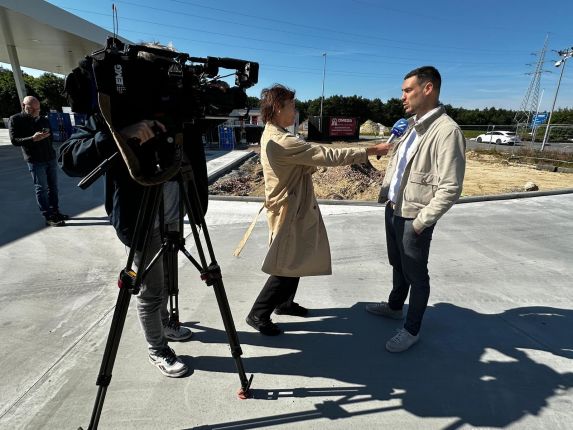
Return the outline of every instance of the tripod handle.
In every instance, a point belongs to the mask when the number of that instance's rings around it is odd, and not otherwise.
[[[91,172],[86,176],[78,183],[78,187],[84,190],[90,186],[109,169],[110,165],[115,159],[119,154],[119,152],[115,152],[112,156],[106,159],[102,162]]]

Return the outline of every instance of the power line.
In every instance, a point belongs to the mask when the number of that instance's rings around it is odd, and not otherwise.
[[[241,16],[273,22],[312,30],[326,32],[330,34],[344,34],[355,37],[377,39],[377,40],[404,43],[404,39],[393,39],[376,36],[340,31],[338,28],[335,32],[330,28],[313,25],[311,26],[264,16],[260,16],[248,14],[234,10],[213,7],[200,4],[191,1],[175,0],[165,0],[171,2],[188,5],[192,5],[197,7],[231,14],[234,16]],[[440,45],[420,43],[418,40],[414,42],[405,42],[408,44],[416,46],[427,45],[425,46],[440,47]],[[507,55],[507,50],[485,50],[477,48],[471,51],[498,52],[502,55]],[[404,11],[383,6],[382,10],[393,10],[398,12],[401,17],[407,12],[410,16],[412,11]],[[453,49],[463,51],[467,51],[467,47],[457,47],[442,45],[441,48]],[[133,2],[123,1],[123,3],[129,3],[134,4]],[[507,30],[504,26],[502,29]],[[141,5],[139,7],[145,7]]]
[[[281,24],[325,32],[338,35],[343,34],[358,38],[361,45],[373,46],[380,48],[381,45],[364,39],[398,43],[403,45],[394,46],[388,45],[383,45],[383,47],[399,49],[407,49],[410,51],[428,51],[423,46],[431,46],[433,50],[443,50],[447,51],[451,50],[467,52],[467,47],[443,46],[432,44],[426,44],[418,42],[411,42],[368,35],[340,31],[336,31],[318,26],[309,26],[292,22],[264,17],[260,17],[231,10],[200,5],[179,0],[166,0],[172,2],[184,4],[231,14],[234,16],[238,15],[262,20],[276,22]],[[288,34],[305,37],[319,38],[321,37],[310,34],[302,34],[299,32],[294,32],[275,27],[266,27],[258,25],[246,24],[240,21],[217,18],[210,16],[199,15],[179,10],[173,10],[140,4],[135,2],[125,0],[120,3],[160,12],[218,22],[244,27],[251,29],[264,30]],[[507,55],[507,51],[503,50],[483,49],[475,48],[473,52],[479,51],[485,53],[499,53],[499,55]],[[72,11],[99,14],[97,15],[112,16],[109,14],[99,13],[76,8],[67,8],[68,11]],[[328,41],[338,41],[346,43],[356,43],[355,40],[340,39],[335,37],[329,36]],[[319,51],[324,51],[326,47],[311,47]],[[141,22],[153,23],[157,25],[167,25],[156,22],[146,21]],[[135,20],[137,19],[124,17],[121,20]],[[336,52],[332,48],[328,52]],[[169,27],[178,27],[170,24]],[[282,43],[277,41],[275,43]]]
[[[155,21],[146,20],[135,18],[123,18],[124,20],[132,22],[137,22],[145,24],[151,24],[172,29],[184,30],[187,32],[196,32],[209,34],[236,39],[236,34],[231,34],[222,32],[218,32],[206,30],[197,30],[184,26],[169,24],[165,24]],[[241,39],[251,40],[256,42],[277,44],[290,47],[315,50],[317,54],[323,50],[319,47],[266,39],[262,39],[248,36],[241,36]],[[359,61],[367,62],[374,58],[410,61],[415,60],[416,62],[427,61],[419,57],[398,57],[394,55],[384,55],[367,52],[355,53],[365,57]],[[485,62],[481,61],[472,62],[464,61],[464,65],[499,65],[506,64],[506,62]],[[142,32],[138,30],[132,30],[130,32],[150,35],[154,36],[159,35],[156,33]],[[343,51],[333,50],[329,51],[333,56],[346,54]],[[446,64],[458,64],[459,60],[446,61],[443,60],[439,63]],[[96,12],[88,12],[93,14],[107,16],[108,14]],[[284,54],[284,51],[266,50],[268,52],[275,52]],[[174,38],[173,34],[169,35],[160,35],[163,37]],[[177,36],[178,39],[185,40],[191,40],[184,37]],[[393,62],[392,64],[405,64],[398,62]],[[243,48],[256,49],[249,47],[243,46]],[[390,64],[386,60],[384,64]],[[204,43],[214,43],[210,41]]]

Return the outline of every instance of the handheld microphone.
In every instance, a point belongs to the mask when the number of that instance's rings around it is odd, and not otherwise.
[[[408,122],[405,118],[401,118],[394,124],[391,130],[391,135],[387,141],[386,143],[391,143],[397,138],[401,137],[404,133],[406,130],[408,126]],[[378,160],[382,157],[378,154],[377,158]]]

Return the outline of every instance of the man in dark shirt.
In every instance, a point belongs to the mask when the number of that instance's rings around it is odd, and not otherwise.
[[[12,144],[21,147],[24,158],[27,163],[34,182],[36,198],[40,211],[45,218],[47,226],[62,226],[69,217],[59,212],[57,174],[58,167],[56,159],[56,154],[53,148],[51,135],[47,118],[40,116],[40,103],[34,96],[26,96],[22,103],[23,112],[13,115],[9,120],[9,131]]]

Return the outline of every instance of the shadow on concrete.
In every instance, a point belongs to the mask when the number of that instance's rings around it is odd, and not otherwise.
[[[47,228],[37,206],[35,198],[32,179],[22,155],[20,148],[10,145],[0,145],[0,164],[2,168],[0,172],[0,194],[3,200],[3,208],[0,212],[0,246],[34,233],[43,228]],[[72,219],[64,228],[69,228],[75,225],[109,225],[103,209],[101,218],[97,216],[98,223],[84,223],[94,218],[78,217],[78,215],[104,204],[104,179],[100,178],[85,191],[76,186],[82,178],[69,177],[60,170],[58,174],[59,198],[60,210],[64,213],[70,215]],[[221,151],[207,150],[206,155],[208,161],[218,158],[228,153],[230,151]]]
[[[0,174],[0,195],[2,195],[3,207],[0,213],[0,246],[34,233],[43,228],[47,228],[36,203],[33,182],[26,163],[22,156],[20,148],[9,145],[2,145],[0,149],[0,164],[2,168]],[[75,221],[81,222],[89,218],[78,217],[78,215],[103,204],[103,192],[104,188],[103,179],[99,180],[86,190],[82,190],[76,186],[81,178],[72,178],[59,171],[58,175],[59,197],[60,210],[74,218],[64,227],[57,227],[63,229],[73,227]],[[106,220],[93,225],[109,224]],[[107,219],[102,208],[102,217],[97,219]]]
[[[547,307],[526,307],[513,309],[499,314],[483,314],[447,303],[439,303],[427,309],[421,341],[412,350],[402,354],[392,354],[385,351],[384,343],[402,323],[398,321],[388,321],[364,312],[365,303],[359,303],[348,309],[318,309],[312,311],[311,319],[279,324],[288,334],[274,338],[263,337],[255,332],[239,333],[242,343],[299,351],[280,356],[245,358],[245,368],[255,374],[252,391],[255,399],[272,401],[292,397],[333,397],[316,405],[312,410],[268,416],[255,419],[216,423],[194,428],[199,429],[250,429],[324,418],[335,420],[401,409],[419,417],[453,418],[454,422],[445,428],[456,429],[464,426],[505,428],[528,415],[539,415],[552,398],[573,387],[573,373],[559,373],[543,363],[543,359],[562,357],[573,360],[573,333],[565,328],[573,325],[573,311]],[[342,386],[309,388],[287,387],[257,388],[256,373],[305,376],[339,380]],[[194,357],[194,370],[233,372],[231,360],[218,357]],[[225,334],[208,329],[197,334],[196,340],[204,342],[225,342]]]

